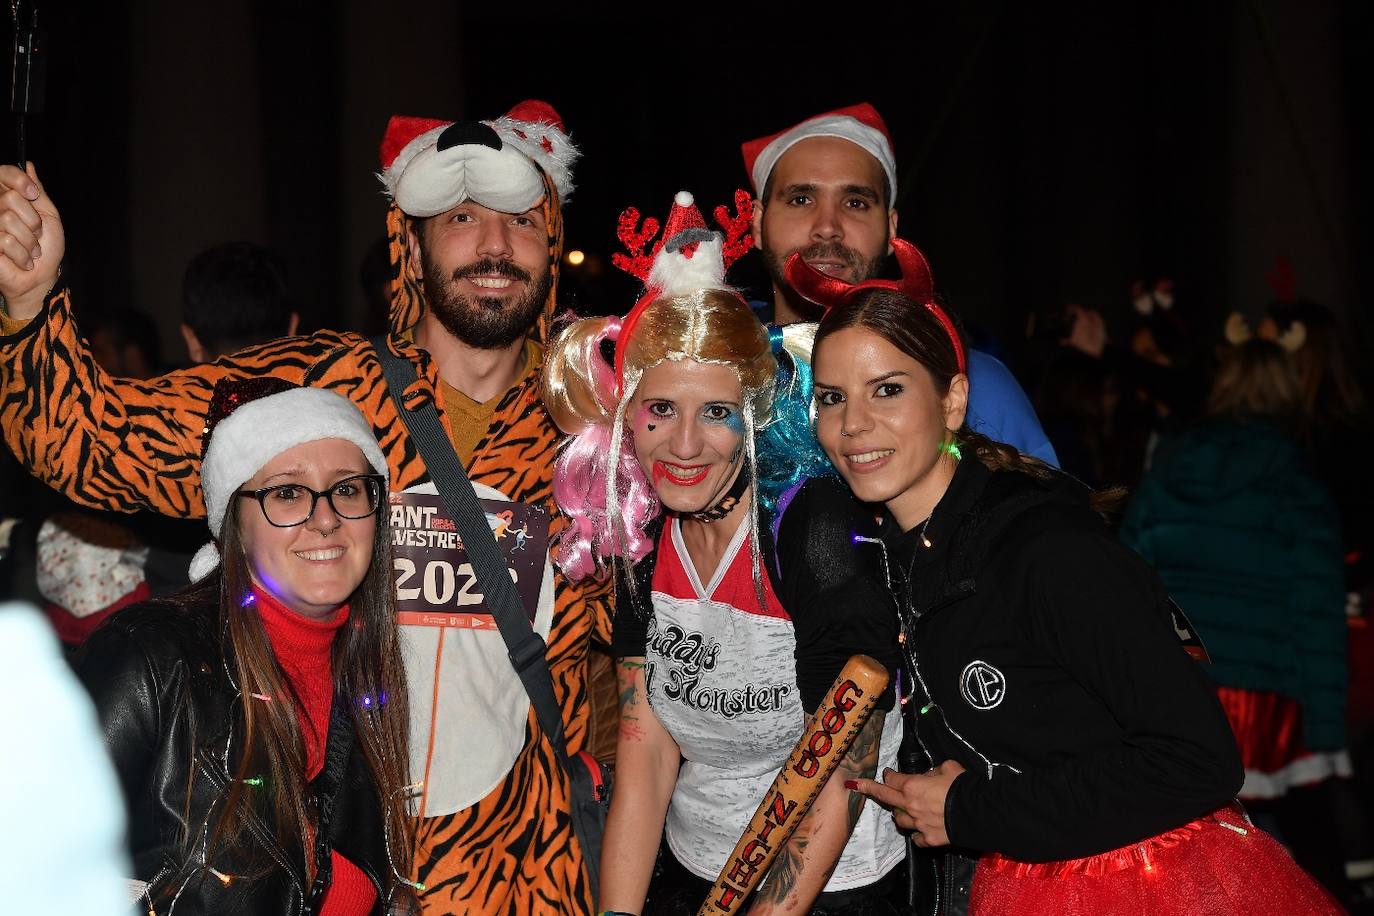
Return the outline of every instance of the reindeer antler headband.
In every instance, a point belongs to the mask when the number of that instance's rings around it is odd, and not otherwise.
[[[752,247],[749,231],[752,215],[752,199],[746,191],[738,190],[734,194],[735,215],[722,205],[715,208],[712,214],[724,233],[709,229],[689,191],[678,192],[660,238],[647,252],[649,243],[659,231],[659,221],[651,216],[641,220],[639,209],[631,207],[621,213],[617,235],[630,254],[615,253],[611,258],[615,266],[646,282],[646,290],[621,321],[615,340],[614,372],[617,396],[624,390],[624,360],[628,342],[640,317],[649,304],[659,298],[702,289],[724,287],[725,270]]]
[[[902,276],[900,280],[872,279],[856,284],[820,272],[805,262],[799,253],[793,253],[786,262],[785,275],[788,283],[802,296],[827,310],[846,302],[865,290],[883,289],[897,292],[919,303],[937,319],[948,336],[955,351],[959,372],[967,373],[966,355],[955,326],[949,316],[934,300],[932,275],[927,259],[915,245],[900,238],[892,238],[892,244]]]

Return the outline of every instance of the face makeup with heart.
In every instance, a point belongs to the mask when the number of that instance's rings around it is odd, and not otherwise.
[[[685,359],[665,360],[643,372],[628,412],[636,457],[663,505],[669,510],[681,513],[697,512],[714,506],[728,491],[742,465],[745,429],[742,410],[743,394],[738,375],[731,367]]]

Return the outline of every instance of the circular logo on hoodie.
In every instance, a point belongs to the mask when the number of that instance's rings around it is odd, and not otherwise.
[[[984,661],[974,660],[964,667],[960,677],[961,692],[965,700],[976,709],[989,710],[999,705],[1006,693],[1006,681],[1004,675],[996,668]]]

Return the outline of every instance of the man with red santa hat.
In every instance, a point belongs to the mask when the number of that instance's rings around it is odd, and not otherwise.
[[[757,196],[753,226],[754,245],[762,251],[773,285],[772,302],[755,304],[763,320],[780,324],[819,320],[818,307],[797,295],[786,281],[783,268],[790,254],[799,253],[809,265],[855,284],[879,276],[892,249],[891,240],[897,233],[897,169],[891,136],[881,116],[871,104],[863,103],[814,115],[789,128],[742,144],[743,159]],[[1055,465],[1057,457],[1026,396],[1005,365],[989,354],[973,349],[969,353],[969,422],[972,429]]]

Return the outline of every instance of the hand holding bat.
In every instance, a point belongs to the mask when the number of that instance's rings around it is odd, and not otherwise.
[[[765,875],[865,725],[888,681],[888,673],[877,661],[867,656],[852,656],[828,690],[793,751],[775,779],[726,862],[697,916],[712,916],[735,913]]]

